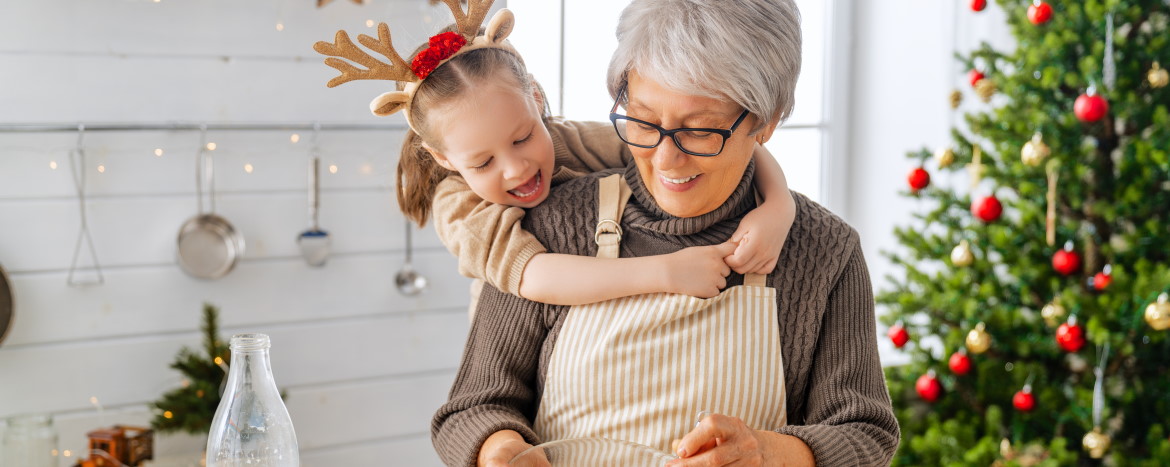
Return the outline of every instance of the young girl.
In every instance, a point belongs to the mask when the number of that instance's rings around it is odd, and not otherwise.
[[[482,49],[458,56],[434,71],[418,90],[412,111],[413,125],[426,135],[411,134],[404,145],[399,165],[399,203],[407,217],[423,225],[432,209],[439,238],[459,260],[461,274],[482,279],[505,291],[536,301],[561,305],[574,305],[631,295],[664,291],[709,298],[725,287],[730,261],[738,272],[771,272],[794,215],[794,206],[781,171],[772,157],[761,149],[756,158],[760,180],[770,180],[774,187],[762,186],[767,201],[745,219],[730,244],[691,248],[659,256],[611,260],[573,255],[548,254],[535,238],[519,226],[525,209],[543,202],[550,187],[581,172],[624,167],[631,156],[610,124],[542,119],[541,95],[516,56],[498,49]]]
[[[795,206],[780,167],[761,145],[756,149],[757,185],[765,201],[745,217],[733,237],[723,244],[689,248],[660,256],[612,259],[550,253],[520,225],[525,209],[543,202],[552,186],[585,172],[625,167],[632,157],[610,123],[565,121],[545,117],[543,96],[518,55],[500,36],[494,46],[483,46],[454,55],[430,69],[415,82],[406,117],[412,129],[404,143],[398,169],[398,203],[406,217],[422,226],[433,215],[440,239],[459,260],[460,274],[487,281],[502,290],[531,300],[558,305],[575,305],[645,293],[670,292],[706,298],[719,294],[730,271],[771,273],[795,215]],[[480,281],[476,281],[471,304],[475,306]]]

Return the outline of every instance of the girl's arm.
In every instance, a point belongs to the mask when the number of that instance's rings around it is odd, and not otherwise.
[[[740,223],[732,238],[739,246],[733,254],[727,258],[727,263],[732,269],[741,274],[747,273],[770,274],[774,269],[795,218],[796,206],[782,169],[773,156],[761,145],[756,144],[754,158],[756,164],[755,181],[756,188],[763,198],[763,203],[747,214]]]
[[[450,176],[438,186],[433,204],[434,222],[440,239],[458,259],[460,273],[469,277],[481,278],[501,290],[534,301],[558,305],[575,305],[652,292],[670,292],[702,297],[713,297],[726,283],[725,278],[730,271],[723,259],[736,248],[731,242],[720,245],[688,248],[671,254],[649,257],[609,259],[563,254],[550,254],[532,234],[522,229],[520,222],[525,214],[523,209],[490,203],[478,197],[460,176]]]
[[[458,260],[459,273],[467,277],[483,279],[505,292],[520,296],[520,284],[525,265],[534,256],[547,250],[531,233],[522,229],[520,222],[526,212],[521,208],[495,204],[484,200],[475,194],[460,176],[450,176],[438,185],[432,204],[433,220],[440,240]]]
[[[553,141],[556,164],[578,173],[590,173],[612,168],[625,168],[633,158],[628,145],[618,137],[611,122],[577,121],[554,118],[549,121],[547,126]]]
[[[670,254],[631,258],[602,258],[564,254],[539,254],[532,257],[524,270],[519,296],[535,301],[558,305],[577,305],[648,293],[667,292],[707,298],[717,295],[726,285],[726,276],[731,272],[724,260],[737,247],[733,242],[718,245],[691,247]]]

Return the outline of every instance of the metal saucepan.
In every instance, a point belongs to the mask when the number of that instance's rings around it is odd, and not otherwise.
[[[244,253],[244,237],[226,219],[215,214],[215,192],[213,162],[211,156],[207,154],[206,127],[201,128],[202,135],[197,158],[196,182],[199,214],[184,223],[179,232],[177,242],[177,256],[180,267],[191,276],[202,279],[218,279],[231,271]],[[206,166],[210,196],[210,211],[203,213],[203,172]]]
[[[2,266],[0,266],[0,342],[3,342],[8,330],[10,329],[13,317],[13,310],[14,302],[10,284]]]

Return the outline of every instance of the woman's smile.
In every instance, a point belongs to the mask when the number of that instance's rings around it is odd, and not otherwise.
[[[660,173],[658,177],[664,187],[668,190],[676,192],[683,192],[692,188],[700,182],[702,174],[697,174],[678,178],[670,177]]]

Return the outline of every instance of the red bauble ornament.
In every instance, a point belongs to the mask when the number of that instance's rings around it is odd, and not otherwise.
[[[966,375],[971,369],[972,364],[970,358],[963,352],[959,351],[952,354],[948,361],[949,367],[954,374],[961,376]]]
[[[982,198],[971,205],[971,210],[972,214],[981,220],[986,223],[994,222],[1002,215],[1003,209],[1002,205],[998,199],[993,195]]]
[[[1034,395],[1032,394],[1030,385],[1025,385],[1023,389],[1015,394],[1013,398],[1013,406],[1018,410],[1022,412],[1029,412],[1033,410],[1036,404]]]
[[[926,188],[930,182],[930,175],[923,167],[914,168],[908,175],[907,180],[912,191],[916,193],[920,190]]]
[[[987,0],[972,0],[970,3],[970,7],[972,11],[978,12],[982,11],[986,8],[987,4]]]
[[[1080,95],[1076,100],[1074,104],[1074,113],[1079,120],[1083,122],[1090,123],[1098,121],[1107,114],[1109,106],[1107,100],[1098,94],[1091,88],[1088,93]]]
[[[1065,248],[1055,253],[1052,259],[1052,264],[1055,270],[1061,275],[1068,276],[1073,274],[1080,270],[1081,263],[1081,259],[1078,253],[1073,250],[1072,241],[1066,243]]]
[[[1111,265],[1106,265],[1102,271],[1093,276],[1090,280],[1090,286],[1096,291],[1103,291],[1110,285],[1112,280],[1111,271]]]
[[[985,78],[985,75],[980,71],[976,69],[969,70],[968,76],[969,82],[972,87],[975,87],[977,83]]]
[[[1053,14],[1052,8],[1048,3],[1041,1],[1035,1],[1028,9],[1027,14],[1029,21],[1035,25],[1040,25],[1049,21]]]
[[[938,400],[942,393],[942,385],[935,376],[935,374],[932,370],[917,379],[916,386],[916,390],[920,397],[927,402],[933,403]]]
[[[1061,325],[1056,332],[1056,340],[1059,346],[1067,352],[1077,352],[1085,345],[1084,329],[1073,320],[1069,322]]]
[[[909,334],[900,323],[891,327],[888,331],[888,336],[897,348],[901,348],[909,341]]]

